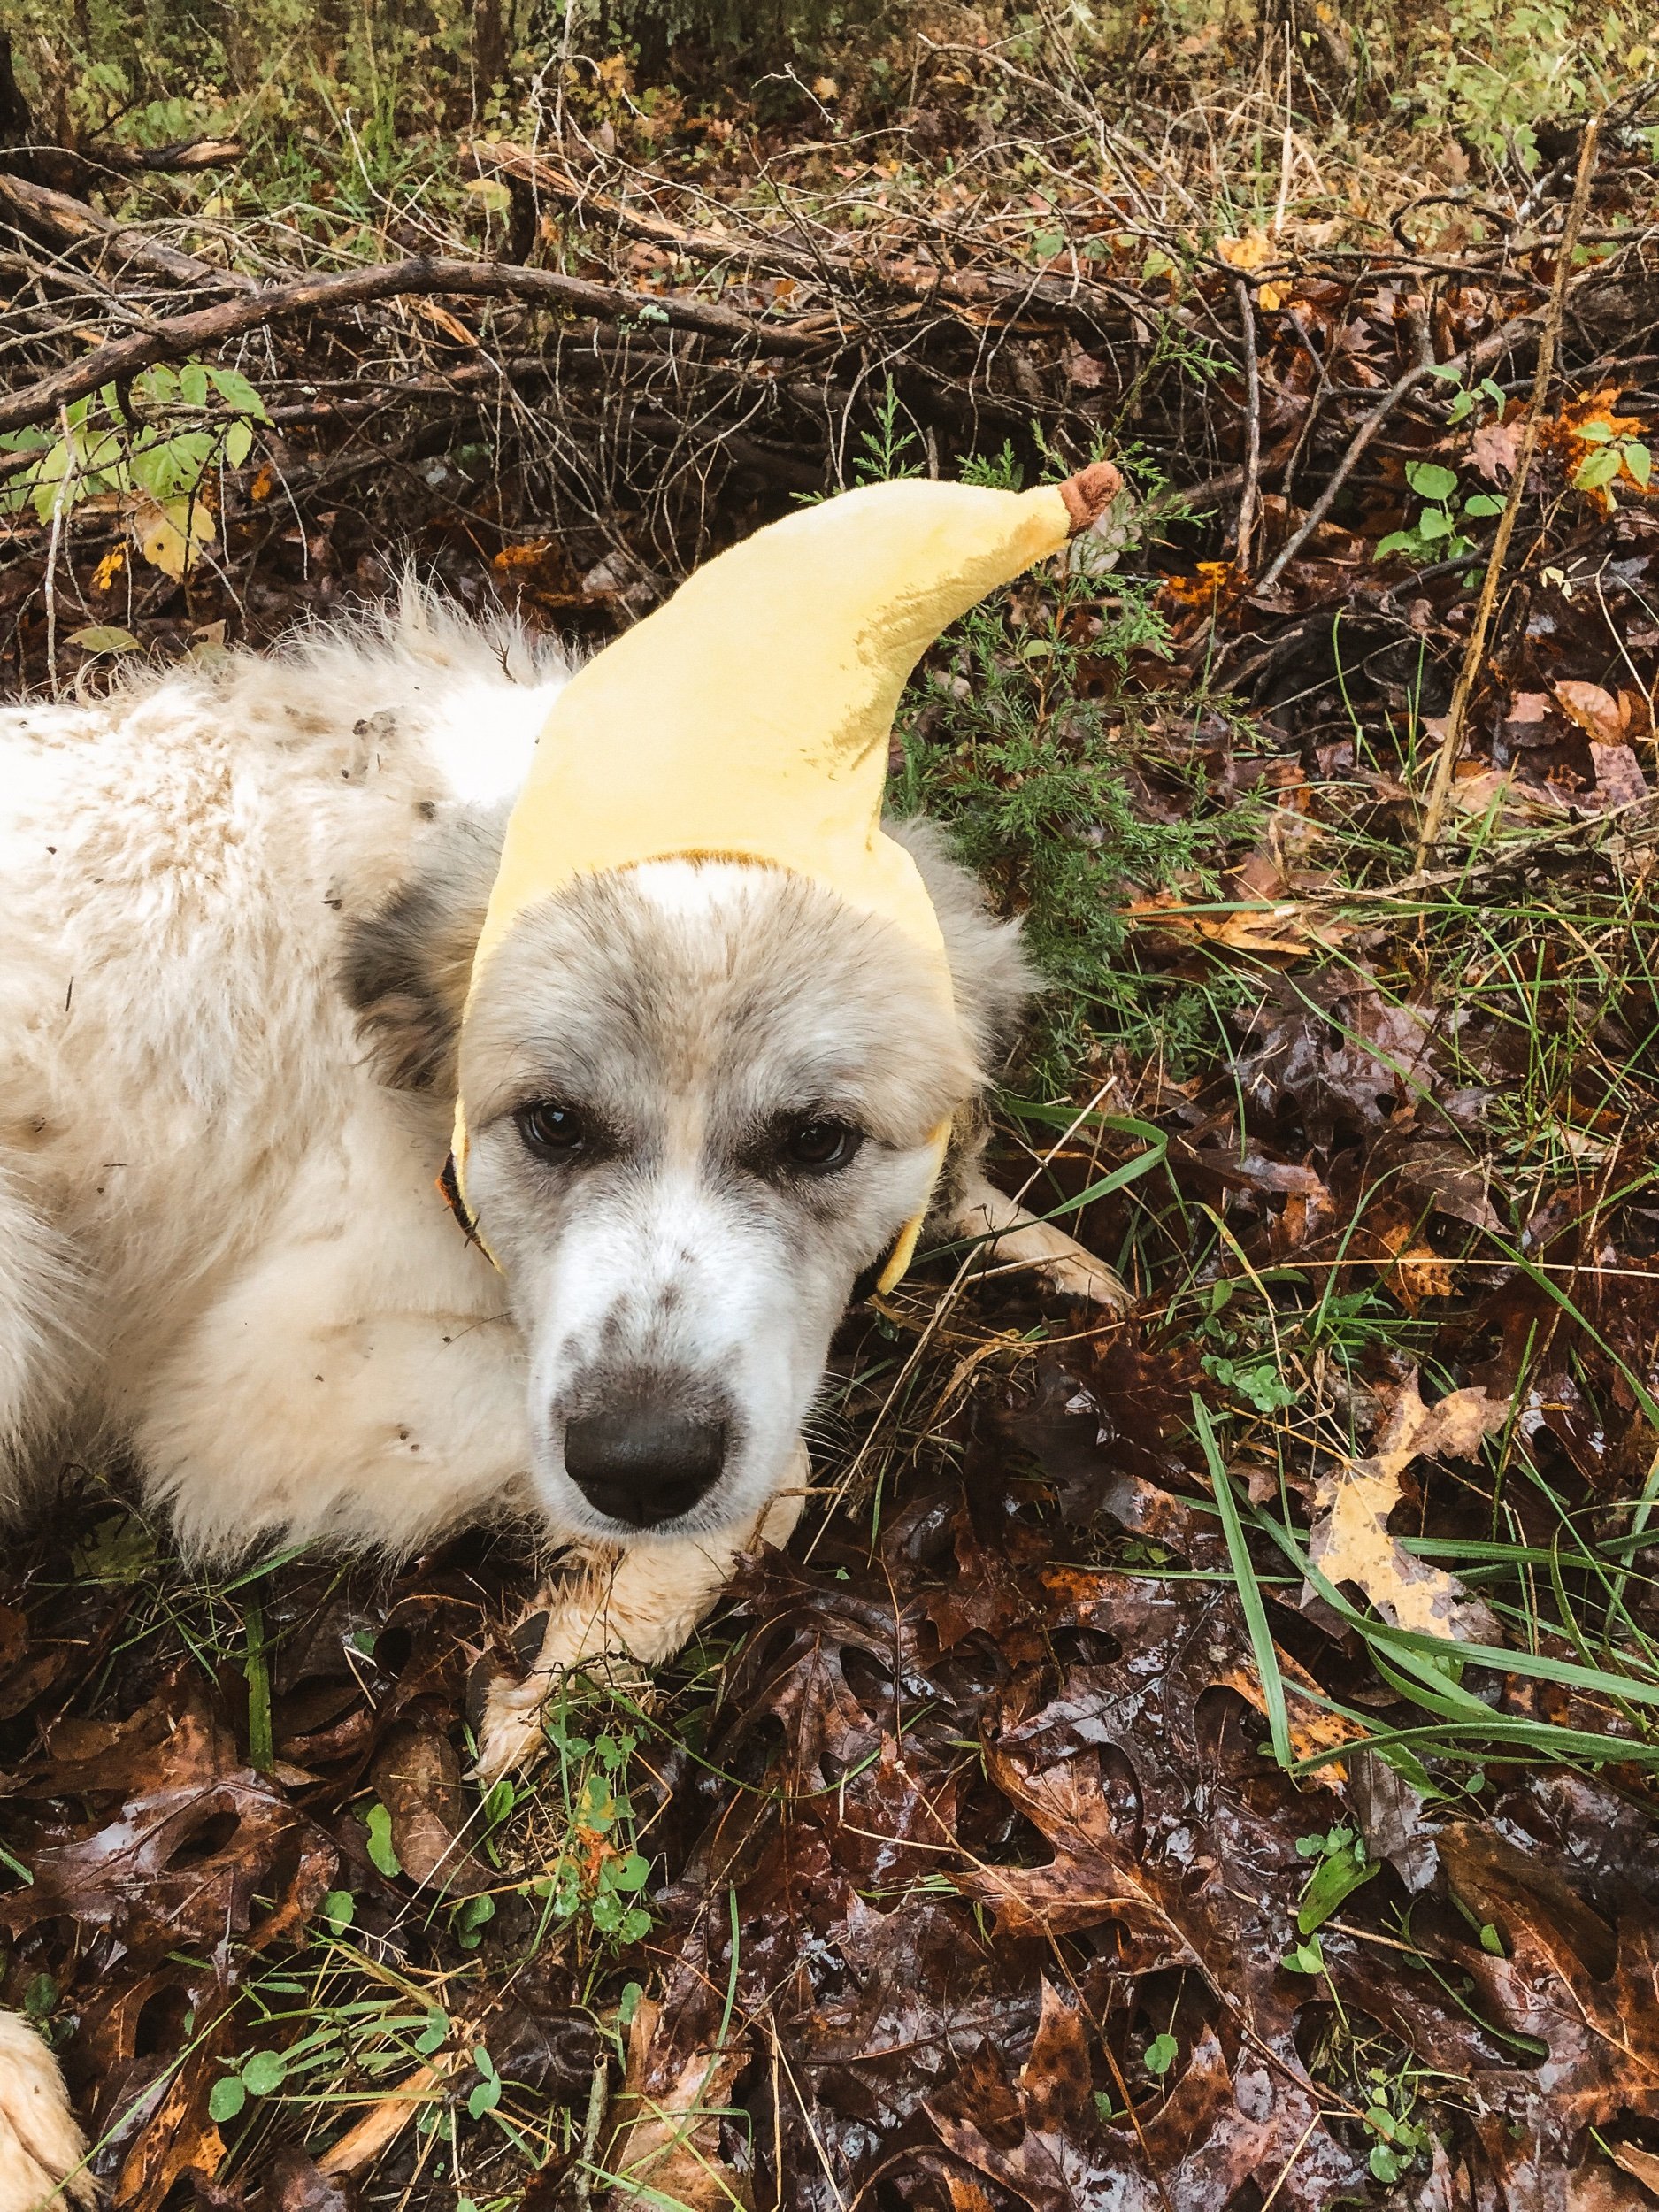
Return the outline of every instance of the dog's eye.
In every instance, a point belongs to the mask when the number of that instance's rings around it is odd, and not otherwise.
[[[788,1164],[809,1174],[833,1173],[849,1164],[864,1142],[863,1133],[843,1123],[827,1119],[807,1119],[791,1125],[784,1134],[782,1149]]]
[[[550,1100],[541,1100],[519,1109],[515,1118],[522,1140],[528,1149],[539,1156],[553,1160],[566,1160],[582,1148],[587,1134],[581,1118],[574,1110]]]

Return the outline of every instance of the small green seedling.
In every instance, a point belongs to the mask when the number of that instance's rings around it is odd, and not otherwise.
[[[467,2102],[469,2116],[475,2120],[494,2110],[500,2102],[503,2086],[488,2049],[480,2043],[474,2047],[472,2054],[473,2066],[481,2078],[470,2093]]]
[[[1449,426],[1462,425],[1474,413],[1479,402],[1485,400],[1502,412],[1506,396],[1502,388],[1490,377],[1483,378],[1471,387],[1461,383],[1461,372],[1451,364],[1437,364],[1429,371],[1432,375],[1443,381],[1458,382],[1460,388],[1452,397],[1447,419]]]
[[[1579,465],[1571,480],[1575,489],[1601,491],[1610,507],[1617,504],[1611,487],[1624,468],[1640,490],[1647,491],[1654,477],[1651,449],[1639,438],[1620,434],[1610,423],[1592,420],[1576,427],[1574,435],[1594,448]]]
[[[483,1928],[495,1916],[495,1900],[487,1893],[463,1899],[457,1908],[452,1921],[452,1929],[457,1944],[464,1949],[477,1949],[481,1943]]]
[[[1415,2101],[1416,2090],[1410,2079],[1402,2076],[1390,2077],[1383,2068],[1371,2068],[1367,2075],[1365,2124],[1379,2139],[1371,2146],[1367,2161],[1373,2177],[1386,2185],[1397,2182],[1430,2140],[1428,2127],[1412,2118],[1408,2108]]]
[[[215,2082],[209,2095],[209,2116],[216,2124],[236,2117],[250,2100],[271,2095],[282,2087],[287,2078],[288,2062],[283,2052],[262,2048],[245,2055],[233,2070]]]
[[[1374,558],[1380,562],[1398,554],[1416,563],[1462,558],[1476,550],[1472,541],[1460,529],[1461,522],[1495,516],[1502,511],[1504,500],[1492,494],[1475,494],[1455,506],[1460,483],[1455,471],[1432,462],[1411,462],[1406,465],[1407,484],[1425,503],[1411,526],[1382,537],[1375,549]]]
[[[319,1915],[328,1924],[333,1933],[338,1936],[352,1924],[355,1916],[355,1900],[350,1891],[336,1890],[330,1893],[323,1899]]]
[[[1324,1974],[1325,1968],[1321,1940],[1317,1934],[1311,1934],[1281,1958],[1281,1965],[1289,1971],[1315,1976]]]
[[[378,1799],[367,1809],[365,1817],[369,1857],[377,1870],[389,1880],[402,1876],[403,1869],[393,1841],[389,1810]]]
[[[1316,1862],[1299,1903],[1297,1924],[1299,1935],[1310,1938],[1340,1906],[1346,1898],[1378,1873],[1378,1863],[1367,1856],[1363,1840],[1351,1826],[1338,1826],[1325,1833],[1299,1838],[1296,1847],[1299,1855]]]

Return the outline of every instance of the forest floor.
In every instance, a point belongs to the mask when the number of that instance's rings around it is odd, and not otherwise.
[[[467,1687],[536,1582],[527,1532],[479,1532],[391,1572],[293,1555],[211,1576],[180,1564],[116,1468],[65,1468],[62,1510],[10,1548],[0,1586],[4,1994],[54,2042],[121,2210],[615,2205],[1231,2212],[1356,2204],[1619,2212],[1659,2201],[1659,215],[1652,101],[1568,119],[1507,165],[1348,122],[1336,42],[1267,43],[1228,73],[1171,43],[1107,94],[1044,29],[917,38],[856,116],[848,81],[794,79],[788,115],[637,88],[624,57],[541,77],[539,103],[411,122],[393,97],[302,130],[203,110],[171,142],[88,126],[42,49],[2,99],[0,678],[16,694],[237,649],[388,592],[408,557],[467,603],[597,644],[716,548],[804,495],[902,472],[1030,483],[1109,451],[1133,484],[1112,567],[1019,584],[946,638],[906,698],[895,803],[938,813],[1027,933],[1053,986],[999,1102],[997,1171],[1125,1274],[1133,1310],[1109,1323],[943,1253],[844,1326],[814,1442],[820,1494],[789,1554],[762,1556],[649,1697],[570,1682],[536,1774],[477,1796]]]

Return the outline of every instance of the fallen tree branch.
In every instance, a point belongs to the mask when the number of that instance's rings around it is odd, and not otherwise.
[[[795,356],[818,350],[831,334],[820,318],[812,322],[773,325],[697,298],[644,295],[551,271],[420,256],[399,262],[308,277],[286,285],[263,286],[238,299],[166,321],[105,345],[0,402],[0,432],[47,419],[61,407],[162,360],[189,356],[266,325],[310,312],[358,305],[393,296],[442,294],[514,298],[611,323],[638,316],[774,355]]]
[[[31,233],[43,233],[63,245],[89,242],[123,264],[143,268],[172,281],[197,288],[253,294],[260,289],[258,280],[242,273],[219,267],[183,252],[134,227],[114,223],[82,201],[18,175],[0,171],[0,205]]]
[[[241,140],[209,136],[189,141],[177,142],[158,149],[141,149],[95,144],[79,149],[80,158],[90,166],[121,174],[167,172],[196,172],[205,168],[234,165],[244,157],[248,148]]]
[[[1600,124],[1593,119],[1584,132],[1575,185],[1558,251],[1557,269],[1541,336],[1531,408],[1518,448],[1508,495],[1487,563],[1462,664],[1450,703],[1419,832],[1415,865],[1420,874],[1439,837],[1471,697],[1483,669],[1486,641],[1509,545],[1538,441],[1564,314],[1574,249],[1588,200],[1597,157]]]
[[[713,232],[683,227],[661,216],[639,211],[581,183],[555,163],[511,142],[483,142],[462,147],[463,155],[482,175],[498,175],[627,235],[693,260],[707,263],[741,261],[753,268],[835,289],[853,288],[928,304],[947,304],[981,318],[990,307],[1016,315],[1037,311],[1064,321],[1081,320],[1098,332],[1108,315],[1121,325],[1125,311],[1115,296],[1099,287],[1022,272],[1018,274],[940,265],[918,273],[887,257],[864,257],[791,243],[770,232]]]

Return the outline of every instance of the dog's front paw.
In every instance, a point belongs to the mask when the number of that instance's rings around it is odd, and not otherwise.
[[[507,1774],[518,1772],[534,1764],[547,1747],[541,1721],[552,1686],[548,1678],[535,1672],[520,1680],[500,1672],[487,1683],[477,1734],[478,1750],[471,1775],[486,1792]]]
[[[568,1592],[557,1589],[541,1593],[514,1634],[521,1647],[524,1631],[541,1624],[540,1640],[523,1679],[501,1671],[486,1681],[478,1724],[478,1753],[472,1773],[486,1790],[505,1775],[536,1764],[547,1747],[542,1719],[564,1678],[573,1671],[641,1704],[649,1701],[653,1690],[649,1676],[631,1659],[608,1643],[603,1624],[591,1602],[572,1601]]]
[[[1114,1313],[1125,1313],[1133,1302],[1132,1294],[1116,1271],[1072,1240],[1065,1239],[1066,1248],[1042,1262],[1040,1271],[1050,1286],[1063,1296],[1106,1307]]]
[[[87,2146],[72,2112],[58,2062],[35,2030],[16,2014],[0,2012],[0,2212],[65,2212],[68,2206],[89,2207],[96,2201],[96,2186],[85,2163]]]
[[[503,1775],[534,1763],[543,1747],[542,1715],[563,1675],[575,1670],[641,1704],[654,1694],[645,1669],[664,1663],[680,1651],[723,1591],[741,1555],[758,1539],[780,1547],[787,1540],[801,1512],[811,1477],[805,1447],[797,1443],[784,1487],[754,1521],[724,1536],[703,1536],[616,1549],[603,1545],[575,1551],[571,1571],[539,1596],[514,1632],[513,1642],[528,1671],[522,1679],[500,1673],[484,1686],[474,1776],[487,1788]]]

